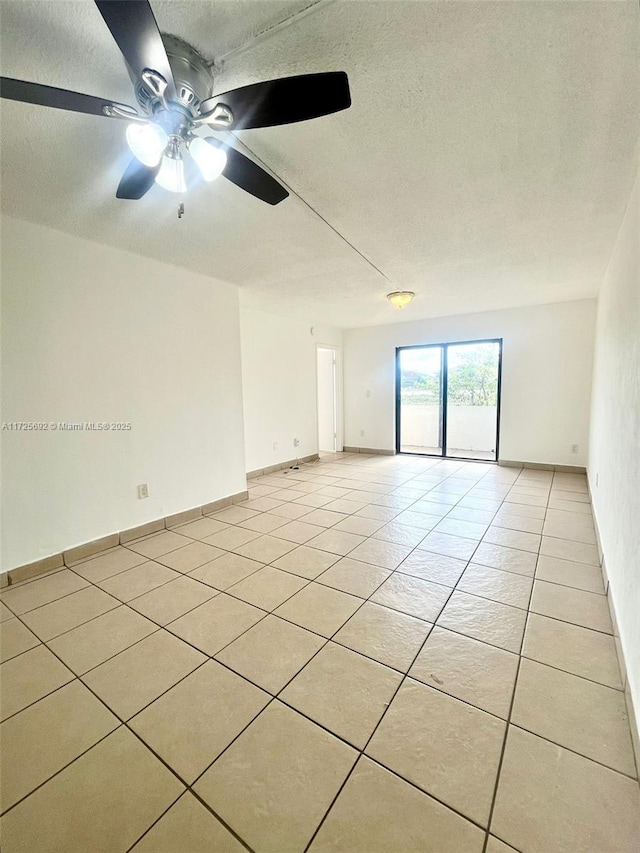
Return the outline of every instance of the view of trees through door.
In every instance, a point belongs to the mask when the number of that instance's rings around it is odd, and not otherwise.
[[[397,348],[397,452],[492,460],[497,459],[499,388],[501,361],[501,340],[484,341]]]

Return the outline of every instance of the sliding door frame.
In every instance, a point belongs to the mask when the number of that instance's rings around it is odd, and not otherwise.
[[[455,341],[404,346],[395,348],[395,383],[395,425],[396,439],[395,444],[396,454],[467,461],[492,461],[497,463],[499,459],[500,436],[503,338],[484,339]],[[454,346],[477,344],[494,343],[498,344],[497,404],[496,409],[496,441],[495,460],[483,460],[472,457],[447,456],[448,365],[448,347]],[[427,349],[430,348],[442,348],[441,371],[441,401],[442,454],[437,454],[405,452],[401,450],[401,369],[400,360],[401,352],[405,350]]]

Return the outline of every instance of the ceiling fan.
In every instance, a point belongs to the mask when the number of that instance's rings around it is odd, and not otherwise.
[[[72,91],[5,77],[0,77],[0,97],[29,103],[128,121],[125,137],[134,156],[120,181],[116,195],[119,199],[141,199],[155,183],[172,192],[185,192],[184,158],[186,151],[195,162],[204,181],[210,181],[221,175],[252,195],[272,205],[278,204],[288,196],[287,190],[255,162],[213,136],[200,136],[195,132],[204,126],[220,131],[247,129],[281,125],[316,118],[348,108],[351,103],[347,74],[343,72],[327,72],[288,77],[253,84],[214,95],[214,80],[210,66],[195,48],[177,37],[160,33],[152,10],[147,0],[94,0],[124,58],[141,112],[131,106]]]

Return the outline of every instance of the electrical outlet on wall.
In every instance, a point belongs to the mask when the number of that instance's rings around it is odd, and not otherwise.
[[[360,432],[360,437],[364,437],[365,433],[364,429],[363,431],[362,429]]]
[[[149,497],[149,491],[148,484],[144,483],[137,486],[138,496],[139,499],[145,499]]]
[[[572,444],[571,447],[571,453],[573,454],[577,454],[579,451],[579,445],[577,444]]]
[[[294,438],[293,441],[293,446],[295,447],[299,447],[300,443],[300,441],[298,438]]]
[[[278,450],[278,442],[273,442],[273,451]]]

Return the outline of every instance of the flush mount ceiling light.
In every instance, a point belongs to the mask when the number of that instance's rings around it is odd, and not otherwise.
[[[198,135],[200,130],[231,131],[276,126],[313,119],[346,109],[351,105],[347,74],[341,71],[306,74],[255,83],[215,95],[214,64],[208,61],[193,47],[178,37],[160,32],[148,0],[95,0],[95,4],[123,56],[140,109],[106,99],[40,84],[4,77],[0,78],[0,97],[26,103],[127,121],[126,140],[134,156],[121,179],[116,195],[121,199],[140,199],[156,184],[171,192],[185,192],[185,159],[194,161],[204,181],[211,181],[221,175],[255,197],[274,206],[289,196],[287,190],[257,163],[215,137]]]
[[[397,291],[387,294],[387,297],[392,304],[398,308],[402,308],[411,302],[415,295],[415,293],[410,291]]]

